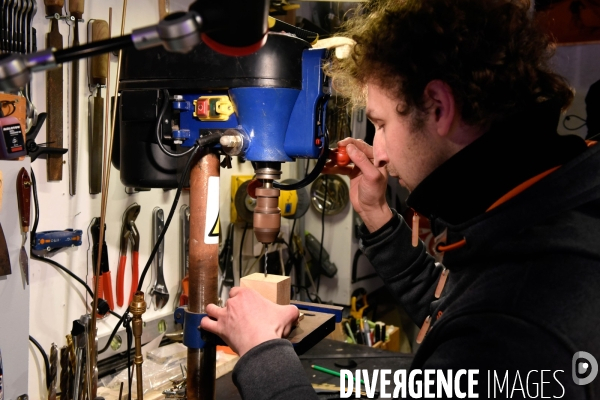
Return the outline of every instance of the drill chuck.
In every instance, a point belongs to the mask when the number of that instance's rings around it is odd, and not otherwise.
[[[278,206],[280,193],[280,189],[260,187],[255,192],[257,200],[257,204],[254,213],[253,222],[255,235],[259,241],[265,244],[269,244],[274,242],[279,234],[281,222],[281,214]]]

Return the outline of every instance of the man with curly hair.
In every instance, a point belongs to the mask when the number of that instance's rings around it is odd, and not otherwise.
[[[544,398],[591,399],[600,392],[600,379],[580,386],[572,376],[576,352],[584,351],[600,359],[600,341],[595,330],[600,324],[600,173],[600,146],[589,145],[579,137],[557,135],[559,113],[570,104],[573,94],[563,78],[553,73],[548,65],[553,46],[531,19],[528,0],[395,0],[367,4],[365,11],[349,23],[347,35],[356,41],[349,58],[336,61],[331,72],[337,89],[350,95],[357,103],[366,100],[367,114],[376,127],[373,147],[352,138],[342,142],[354,164],[351,176],[351,202],[363,220],[361,247],[393,294],[421,329],[416,340],[421,343],[410,368],[440,370],[479,369],[479,398]],[[290,344],[282,339],[298,314],[292,307],[273,306],[250,290],[235,289],[225,308],[210,306],[201,326],[224,337],[242,356],[234,371],[234,381],[245,399],[307,399],[316,397]],[[394,176],[411,191],[407,204],[430,221],[437,243],[435,256],[429,255],[421,241],[413,245],[411,228],[396,211],[389,208],[384,197],[388,175]],[[498,379],[494,397],[488,393],[488,370]]]

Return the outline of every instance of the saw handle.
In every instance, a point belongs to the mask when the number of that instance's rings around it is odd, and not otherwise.
[[[84,11],[84,0],[69,0],[69,13],[76,17],[77,19],[81,19]]]
[[[106,53],[98,56],[93,56],[91,63],[90,80],[92,85],[106,85],[107,77],[107,63],[109,55],[110,54]],[[103,20],[95,20],[92,24],[92,42],[108,39],[110,36],[109,27],[107,22]]]
[[[133,297],[134,294],[137,290],[139,278],[139,271],[138,267],[139,253],[138,251],[132,251],[132,270],[131,289],[130,293],[129,304],[131,304]]]
[[[20,218],[20,223],[22,232],[28,232],[30,223],[30,213],[31,207],[30,203],[31,195],[31,180],[29,174],[25,168],[21,168],[21,169],[17,177],[17,192],[18,206]]]
[[[126,263],[126,259],[127,259],[126,255],[121,255],[119,260],[119,264],[117,272],[117,280],[116,291],[117,304],[120,308],[123,306],[124,294],[124,276]]]

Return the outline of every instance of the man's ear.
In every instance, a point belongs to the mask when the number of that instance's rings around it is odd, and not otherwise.
[[[427,84],[424,93],[427,102],[430,107],[429,112],[433,119],[437,134],[441,136],[447,136],[450,132],[455,121],[456,105],[452,90],[448,84],[440,80],[433,80]]]

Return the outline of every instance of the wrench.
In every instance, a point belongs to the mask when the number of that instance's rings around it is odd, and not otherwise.
[[[155,310],[162,309],[167,303],[169,299],[169,294],[165,283],[163,271],[164,243],[164,236],[163,239],[160,243],[156,257],[157,278],[155,286],[152,290],[152,294],[154,302]],[[153,229],[154,243],[156,244],[160,235],[164,228],[164,213],[162,209],[157,206],[153,211]]]

